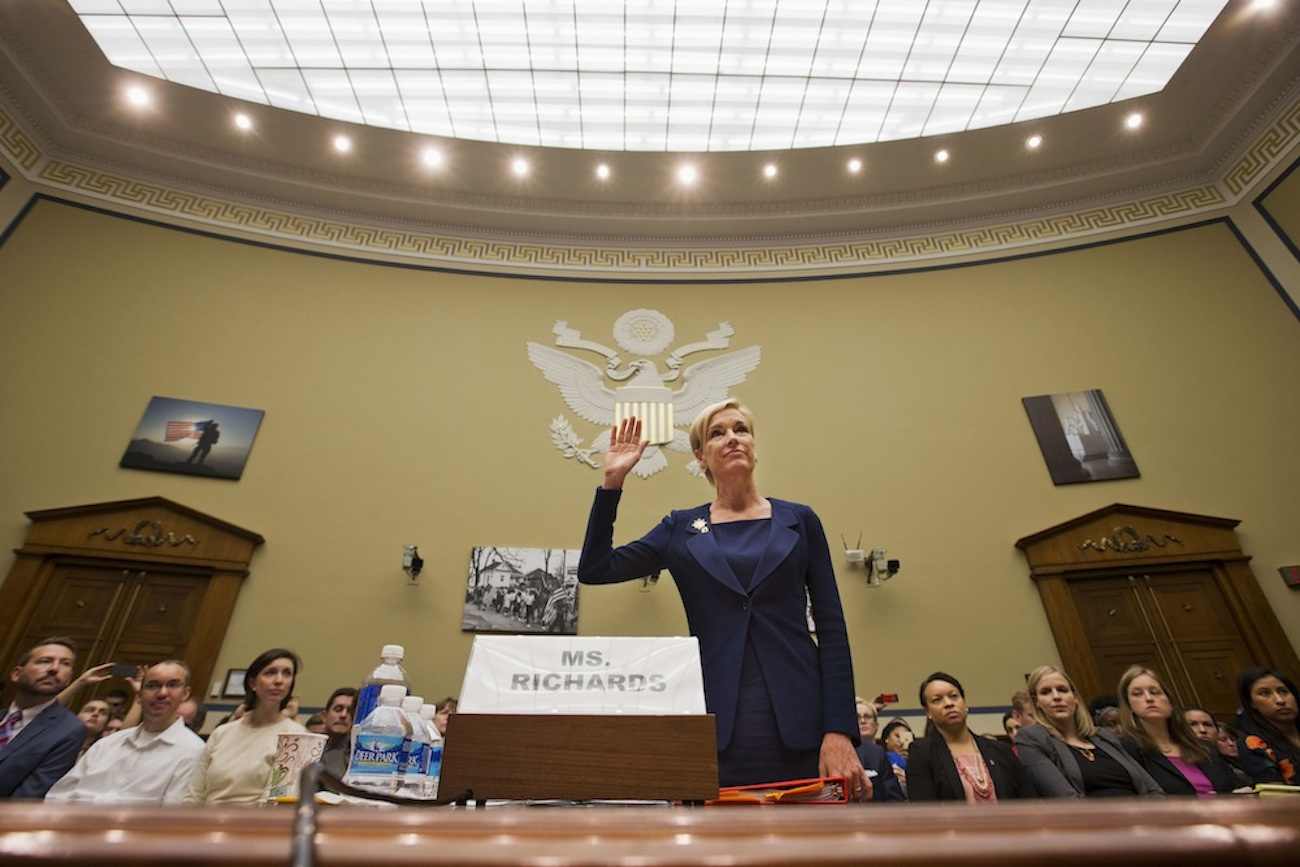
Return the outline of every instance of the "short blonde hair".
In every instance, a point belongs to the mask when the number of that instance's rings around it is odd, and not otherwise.
[[[1051,719],[1043,712],[1038,703],[1037,694],[1039,683],[1048,675],[1057,674],[1064,678],[1075,698],[1074,722],[1078,735],[1085,738],[1092,736],[1096,730],[1095,726],[1084,706],[1078,689],[1068,674],[1055,666],[1045,665],[1037,667],[1030,675],[1027,684],[1033,718],[1060,739],[1064,739],[1064,735]]]
[[[690,426],[689,433],[690,444],[692,451],[698,455],[702,450],[708,426],[715,415],[727,409],[735,409],[741,414],[749,428],[751,436],[756,434],[752,412],[736,398],[729,398],[705,407],[696,417]],[[707,467],[702,465],[704,476],[713,485],[714,480],[710,471]]]

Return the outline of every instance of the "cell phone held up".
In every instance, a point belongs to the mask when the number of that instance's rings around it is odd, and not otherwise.
[[[114,663],[111,670],[111,676],[115,677],[130,678],[136,675],[139,667],[135,664],[123,663]]]
[[[883,693],[874,698],[874,703],[878,705],[882,705],[897,704],[899,700],[898,694],[894,693]]]

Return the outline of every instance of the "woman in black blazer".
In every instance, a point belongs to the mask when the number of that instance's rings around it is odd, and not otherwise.
[[[908,776],[908,795],[911,801],[962,801],[973,804],[991,804],[1001,800],[1033,797],[1035,793],[1022,766],[1009,747],[995,740],[974,735],[967,726],[968,711],[962,686],[956,677],[938,671],[924,680],[919,691],[920,702],[927,715],[926,736],[912,743],[909,755]]]
[[[1120,724],[1124,748],[1149,774],[1166,794],[1205,797],[1231,793],[1236,787],[1235,776],[1222,758],[1193,735],[1180,709],[1175,708],[1159,677],[1149,669],[1136,665],[1129,668],[1121,678],[1118,689]]]

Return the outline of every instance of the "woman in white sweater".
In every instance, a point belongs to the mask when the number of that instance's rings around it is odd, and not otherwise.
[[[274,648],[259,655],[248,667],[244,680],[246,713],[238,720],[219,727],[211,734],[195,769],[185,804],[255,804],[260,800],[270,771],[270,762],[276,750],[279,733],[305,733],[305,728],[296,721],[281,714],[293,694],[301,664],[299,657],[290,649]]]

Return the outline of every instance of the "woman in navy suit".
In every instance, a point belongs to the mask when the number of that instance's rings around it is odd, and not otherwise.
[[[579,581],[590,585],[636,579],[668,568],[681,595],[691,634],[699,639],[707,708],[716,716],[720,783],[725,786],[822,776],[845,776],[855,797],[870,798],[872,788],[853,747],[859,742],[849,644],[828,547],[821,523],[809,506],[761,496],[754,481],[755,449],[752,414],[735,399],[708,406],[690,427],[691,447],[717,493],[712,503],[673,512],[638,541],[613,549],[613,529],[624,480],[645,451],[640,419],[626,419],[612,431],[602,485],[596,492],[578,570]],[[805,601],[810,598],[817,629],[816,643],[808,632]]]

